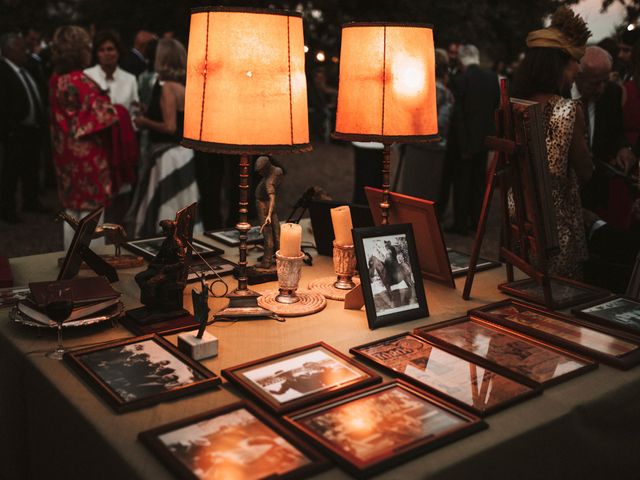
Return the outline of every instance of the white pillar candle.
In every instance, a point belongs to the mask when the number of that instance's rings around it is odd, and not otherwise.
[[[349,206],[341,206],[331,209],[331,215],[336,243],[336,244],[342,246],[348,246],[353,245],[352,228],[352,220]]]
[[[280,241],[280,255],[287,257],[296,257],[300,255],[301,251],[301,243],[302,229],[301,225],[292,223],[286,223],[281,226]]]

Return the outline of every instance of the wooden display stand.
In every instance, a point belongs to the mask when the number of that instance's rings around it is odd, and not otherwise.
[[[485,232],[488,213],[494,189],[500,186],[503,221],[500,256],[506,262],[508,283],[514,281],[514,265],[543,287],[545,306],[554,309],[554,304],[547,264],[550,257],[559,251],[555,216],[551,198],[550,180],[547,164],[546,147],[541,106],[534,102],[508,98],[507,80],[502,79],[500,108],[496,113],[496,136],[487,137],[486,145],[495,152],[489,167],[487,184],[462,297],[469,300],[481,245]],[[512,208],[508,208],[511,200]]]

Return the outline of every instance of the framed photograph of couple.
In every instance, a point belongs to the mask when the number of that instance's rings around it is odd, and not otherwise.
[[[577,376],[597,368],[598,364],[588,359],[559,348],[551,344],[489,322],[473,315],[419,328],[412,333],[429,341],[458,356],[471,360],[496,372],[530,386],[545,388]]]
[[[429,313],[411,223],[352,229],[358,269],[360,276],[369,329],[374,329],[385,325],[427,317]]]
[[[64,359],[116,412],[120,413],[137,409],[214,387],[221,383],[220,378],[202,365],[181,352],[172,344],[156,334],[130,338],[66,353]]]
[[[393,467],[418,455],[432,450],[486,428],[486,423],[479,418],[400,380],[361,390],[304,410],[285,416],[285,420],[321,447],[347,471],[358,478],[367,477]]]
[[[640,363],[640,340],[634,340],[632,336],[622,334],[612,329],[564,315],[521,302],[510,299],[474,309],[470,313],[486,319],[492,322],[551,343],[621,369],[627,369]]]
[[[630,297],[620,296],[615,296],[574,308],[571,312],[576,316],[621,331],[631,334],[640,340],[640,300],[634,299]]]
[[[223,370],[222,375],[228,380],[254,396],[270,409],[279,414],[288,412],[345,392],[364,387],[381,381],[380,377],[372,371],[324,343],[320,342]]]
[[[496,412],[540,393],[540,390],[527,386],[468,360],[458,357],[423,339],[409,333],[404,333],[352,348],[350,353],[363,358],[388,372],[475,414],[482,417]]]
[[[247,402],[239,402],[146,431],[139,434],[139,438],[179,479],[255,479],[259,478],[280,479],[304,478],[328,468],[329,464],[320,454],[257,407]]]

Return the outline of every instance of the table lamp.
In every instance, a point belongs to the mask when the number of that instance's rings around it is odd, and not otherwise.
[[[392,23],[351,23],[343,26],[342,37],[336,127],[333,137],[341,140],[383,143],[383,198],[380,204],[383,224],[388,224],[389,201],[390,145],[395,142],[430,142],[439,140],[436,103],[435,58],[432,27],[428,25]]]
[[[188,49],[183,146],[196,150],[239,155],[239,220],[236,226],[240,236],[238,286],[228,296],[230,304],[215,316],[223,318],[256,317],[273,314],[257,305],[258,294],[247,288],[247,236],[251,226],[248,222],[248,198],[249,156],[282,152],[302,152],[312,150],[309,141],[303,29],[301,14],[282,11],[227,7],[206,7],[192,9]]]

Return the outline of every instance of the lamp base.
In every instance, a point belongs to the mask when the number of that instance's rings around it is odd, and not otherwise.
[[[229,299],[229,304],[223,309],[215,313],[214,317],[216,321],[223,320],[247,320],[263,318],[270,318],[280,320],[280,318],[277,314],[258,305],[258,298],[262,295],[251,290],[238,290],[236,289],[225,297]]]

